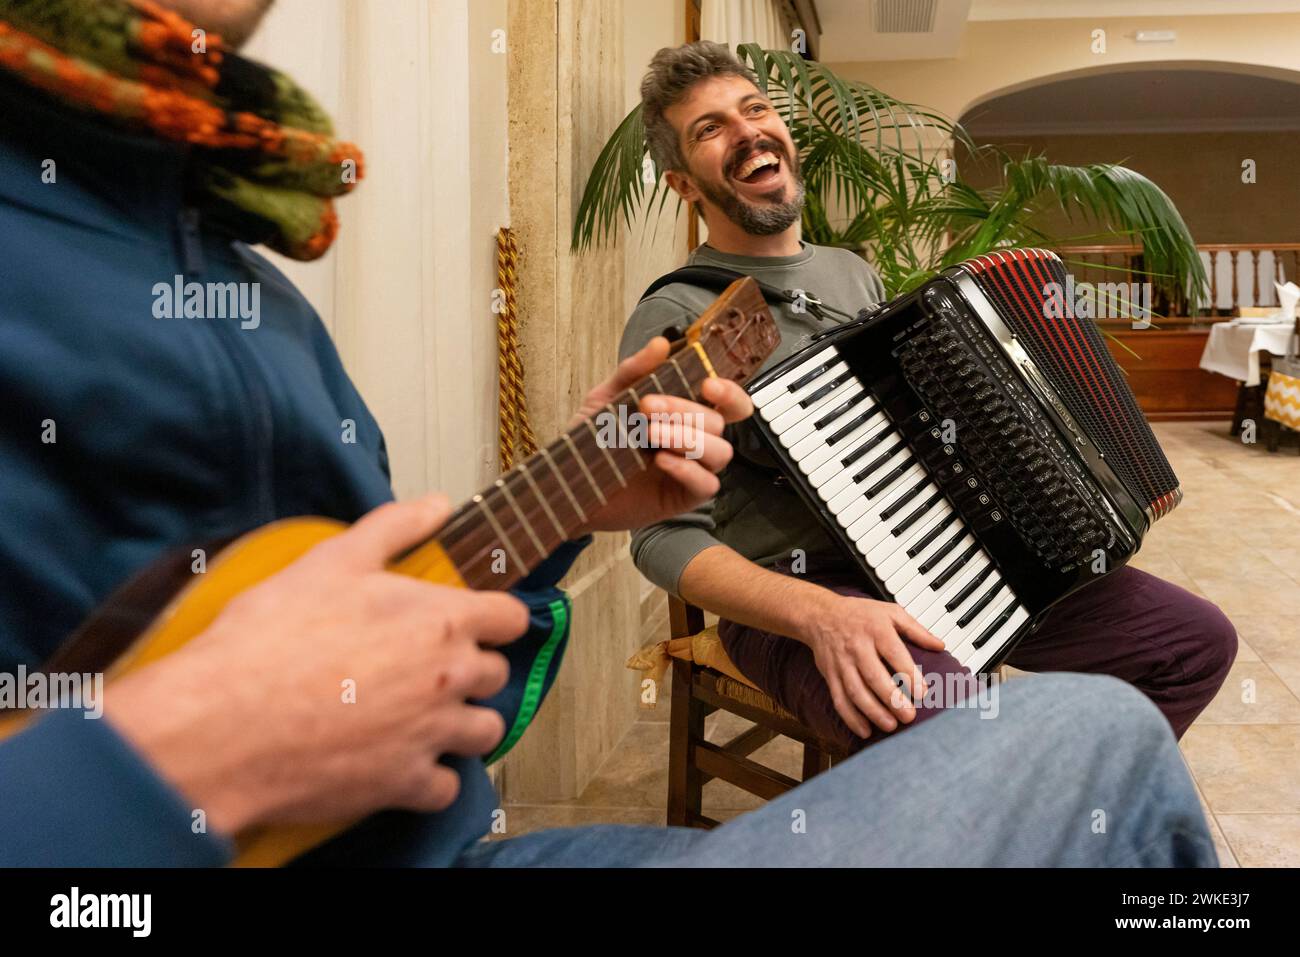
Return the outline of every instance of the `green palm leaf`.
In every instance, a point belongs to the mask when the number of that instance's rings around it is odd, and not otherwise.
[[[805,239],[816,244],[849,246],[863,250],[878,272],[891,296],[910,290],[949,265],[994,249],[1020,245],[1060,246],[1064,237],[1048,236],[1033,224],[1046,209],[1060,208],[1070,223],[1077,216],[1094,224],[1099,237],[1120,238],[1142,247],[1144,268],[1158,288],[1196,309],[1208,286],[1202,263],[1186,226],[1170,198],[1147,178],[1118,164],[1055,166],[1039,155],[1016,160],[994,147],[977,147],[960,125],[934,111],[901,101],[865,83],[841,77],[825,66],[786,51],[743,44],[736,49],[786,122],[799,155],[807,193],[802,225]],[[576,215],[571,246],[576,251],[612,241],[620,223],[632,228],[644,210],[662,210],[669,191],[649,160],[639,105],[619,125],[594,164]],[[962,181],[951,165],[952,150],[960,144],[973,156],[989,155],[1001,163],[999,185],[981,191]]]

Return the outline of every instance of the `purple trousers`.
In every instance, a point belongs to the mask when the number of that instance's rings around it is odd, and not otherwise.
[[[1179,738],[1218,692],[1235,657],[1238,640],[1233,626],[1215,604],[1138,569],[1124,567],[1074,593],[1052,608],[1040,628],[1013,650],[1006,663],[1021,670],[1099,673],[1121,678],[1146,694],[1162,712]],[[942,706],[917,706],[917,719],[889,734],[873,725],[871,737],[862,740],[839,718],[810,648],[794,639],[723,620],[718,627],[723,646],[740,671],[825,740],[849,752],[894,735],[941,712]],[[925,650],[907,642],[909,650],[925,676],[970,674],[950,653]],[[868,597],[845,571],[825,571],[802,576],[843,594]]]

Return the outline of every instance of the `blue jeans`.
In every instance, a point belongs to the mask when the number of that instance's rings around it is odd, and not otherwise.
[[[473,846],[457,862],[459,866],[492,867],[561,866],[571,867],[966,866],[1217,866],[1217,858],[1203,813],[1169,725],[1148,699],[1120,680],[1099,676],[1052,674],[1014,680],[997,688],[989,708],[955,707],[905,734],[866,749],[778,799],[710,831],[689,828],[607,825],[549,830]]]

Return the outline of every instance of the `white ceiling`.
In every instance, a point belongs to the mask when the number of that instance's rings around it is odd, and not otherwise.
[[[830,63],[865,61],[950,58],[957,55],[966,23],[975,21],[1055,19],[1089,17],[1148,17],[1202,15],[1237,15],[1300,12],[1300,0],[884,0],[896,10],[912,8],[923,12],[932,1],[936,4],[933,31],[922,33],[879,33],[875,31],[873,11],[877,0],[815,0],[822,31],[818,53],[819,60]],[[1300,62],[1300,37],[1296,56]]]
[[[970,21],[1107,17],[1192,16],[1285,13],[1300,12],[1299,0],[973,0]]]
[[[1204,70],[1145,69],[1061,80],[1012,93],[977,107],[961,121],[978,141],[1010,136],[1061,133],[1184,132],[1246,130],[1300,130],[1300,85],[1268,78]]]

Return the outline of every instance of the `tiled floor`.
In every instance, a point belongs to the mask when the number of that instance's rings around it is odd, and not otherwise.
[[[1134,564],[1216,601],[1234,622],[1240,635],[1239,657],[1219,695],[1186,734],[1181,746],[1205,804],[1224,866],[1300,866],[1300,460],[1293,446],[1269,455],[1261,445],[1248,446],[1228,437],[1226,423],[1161,423],[1155,428],[1187,495],[1182,505],[1149,533]],[[657,709],[645,712],[576,802],[554,805],[506,806],[512,836],[543,827],[599,823],[663,824],[666,787],[668,702],[662,698]],[[760,803],[727,783],[714,780],[705,786],[705,814],[726,820]],[[797,779],[800,769],[799,750],[793,742],[778,737],[754,757]],[[748,725],[727,715],[714,715],[709,724],[710,740],[725,740]]]

